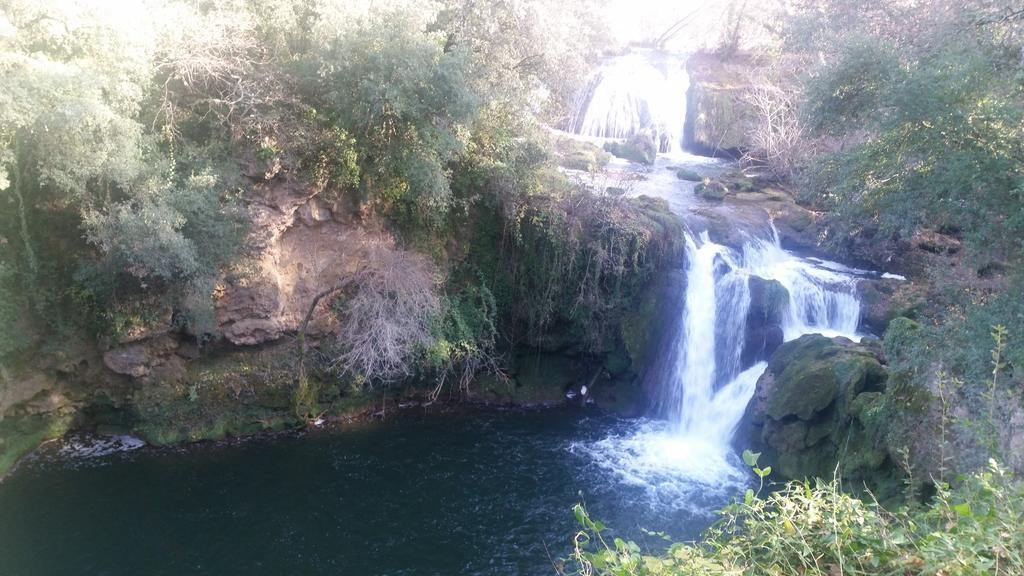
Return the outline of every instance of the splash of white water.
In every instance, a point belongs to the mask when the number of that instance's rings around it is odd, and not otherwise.
[[[810,333],[820,333],[830,337],[843,336],[858,340],[857,330],[860,318],[860,305],[856,291],[857,278],[853,274],[865,272],[848,268],[835,263],[818,259],[800,259],[782,249],[779,242],[777,230],[772,225],[770,238],[752,240],[743,247],[743,260],[749,273],[766,279],[779,281],[786,289],[790,298],[783,320],[784,340],[788,341]]]

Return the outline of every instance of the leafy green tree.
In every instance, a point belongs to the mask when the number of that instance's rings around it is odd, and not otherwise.
[[[975,246],[1017,251],[1024,247],[1024,215],[1021,210],[1024,173],[1024,108],[1020,87],[1023,16],[1004,2],[952,3],[937,0],[924,4],[905,2],[872,2],[855,10],[842,3],[828,2],[798,17],[792,31],[796,48],[820,50],[820,63],[809,80],[806,100],[809,125],[821,135],[844,144],[839,152],[824,155],[811,162],[809,198],[846,214],[839,222],[849,225],[840,238],[861,228],[879,229],[884,234],[910,234],[923,224],[960,228]]]
[[[378,202],[385,213],[411,226],[439,224],[451,202],[451,191],[448,183],[447,166],[464,148],[464,132],[474,112],[476,99],[467,86],[465,57],[462,51],[445,53],[438,35],[424,33],[418,18],[403,12],[375,12],[357,26],[341,31],[338,36],[327,40],[322,52],[314,54],[316,69],[304,89],[304,97],[325,115],[330,123],[344,130],[355,140],[361,177],[359,191],[364,201]]]
[[[127,185],[141,169],[142,126],[134,119],[143,95],[147,55],[144,46],[134,45],[87,10],[80,14],[59,11],[57,6],[27,2],[8,2],[0,16],[5,29],[0,38],[0,157],[5,175],[0,182],[0,191],[14,196],[18,221],[6,223],[16,228],[26,287],[34,291],[41,264],[31,225],[41,204],[55,202],[57,206],[86,205],[101,200],[100,194],[112,186]]]

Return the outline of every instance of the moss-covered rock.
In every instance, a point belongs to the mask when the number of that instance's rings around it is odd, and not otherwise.
[[[861,479],[877,475],[888,477],[894,474],[889,447],[872,417],[891,398],[885,393],[888,374],[875,349],[854,343],[844,338],[831,338],[812,334],[784,344],[772,356],[766,372],[758,382],[754,400],[748,409],[745,438],[750,446],[766,452],[766,462],[772,462],[784,477],[829,476],[838,463],[846,476]]]
[[[623,142],[607,142],[604,146],[604,150],[616,156],[630,161],[648,165],[653,165],[658,151],[658,146],[650,132],[646,131],[641,131]]]
[[[885,379],[888,374],[873,354],[845,339],[832,339],[814,333],[785,344],[772,356],[766,373],[772,381],[773,389],[763,406],[765,416],[775,420],[782,420],[792,416],[808,421],[827,408],[840,396],[849,400],[867,389],[876,389]]]
[[[721,182],[706,179],[694,187],[694,192],[697,196],[706,200],[717,201],[723,201],[728,194],[729,190],[726,185]]]
[[[562,136],[555,139],[553,143],[553,151],[555,160],[559,166],[570,169],[591,172],[599,170],[605,167],[611,159],[610,153],[591,143],[585,142]]]
[[[699,182],[703,181],[704,177],[692,170],[684,168],[676,170],[676,176],[681,180],[695,182]]]
[[[0,478],[7,474],[22,457],[36,449],[44,441],[61,437],[70,429],[74,422],[75,417],[73,412],[67,411],[62,411],[57,413],[43,414],[25,414],[11,415],[0,421]]]
[[[197,359],[188,365],[188,372],[182,379],[149,380],[141,384],[132,395],[130,406],[133,412],[133,432],[151,443],[160,445],[218,439],[289,428],[299,424],[292,409],[292,395],[295,387],[291,346],[281,345],[258,351],[236,351]]]

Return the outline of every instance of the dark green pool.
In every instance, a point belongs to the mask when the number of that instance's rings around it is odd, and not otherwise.
[[[554,574],[553,562],[567,555],[575,527],[570,508],[583,497],[594,515],[633,538],[643,538],[639,527],[666,531],[675,537],[694,537],[714,518],[708,512],[721,506],[737,489],[671,490],[672,478],[645,479],[621,474],[592,454],[595,441],[631,433],[644,423],[620,421],[585,411],[567,410],[497,412],[471,415],[419,415],[409,412],[393,422],[172,449],[142,449],[99,457],[42,456],[31,460],[0,485],[0,575],[51,575],[320,574],[329,575],[414,574]]]

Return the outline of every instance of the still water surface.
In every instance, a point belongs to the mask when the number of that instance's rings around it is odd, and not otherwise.
[[[40,456],[30,460],[0,486],[0,575],[16,575],[353,574],[365,575],[554,574],[553,563],[567,555],[575,527],[571,506],[584,499],[594,516],[654,549],[658,540],[645,539],[640,527],[693,539],[714,519],[713,512],[741,490],[736,486],[703,486],[667,474],[619,473],[616,468],[632,455],[606,453],[614,448],[607,438],[630,437],[640,428],[661,426],[648,421],[622,421],[584,410],[557,409],[452,415],[405,414],[395,421],[320,431],[169,449],[146,448],[96,457]]]

